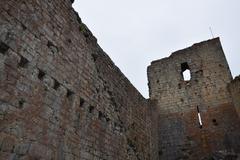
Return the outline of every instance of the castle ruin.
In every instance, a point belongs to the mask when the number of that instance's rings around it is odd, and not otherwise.
[[[150,99],[145,99],[124,75],[97,43],[97,39],[92,34],[72,7],[73,0],[58,0],[54,1],[46,0],[0,0],[0,7],[0,156],[0,160],[160,160],[177,160],[238,159],[240,151],[240,77],[233,79],[220,42],[219,38],[213,39],[196,44],[191,47],[173,53],[170,57],[155,61],[148,67],[148,72]],[[191,79],[186,81],[183,74],[187,69],[190,73]]]

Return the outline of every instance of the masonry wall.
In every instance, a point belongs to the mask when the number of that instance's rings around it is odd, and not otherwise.
[[[157,105],[159,117],[158,123],[159,135],[159,151],[160,159],[167,159],[171,160],[178,159],[196,159],[209,158],[216,152],[233,150],[240,153],[239,144],[240,122],[232,103],[231,97],[227,89],[227,84],[231,82],[232,78],[219,38],[214,39],[196,44],[191,47],[173,53],[170,57],[152,62],[148,69],[148,74],[150,94],[150,100],[157,100]],[[189,67],[191,74],[191,80],[186,82],[183,78],[182,72]],[[202,129],[198,119],[198,109],[199,108],[203,124]]]
[[[98,45],[97,41],[72,8],[70,0],[59,0],[55,1],[43,0],[18,0],[14,1],[0,0],[0,7],[0,156],[0,160],[17,159],[51,160],[55,159],[62,160],[71,160],[75,159],[88,160],[92,159],[105,160],[109,159],[136,160],[158,159],[158,153],[157,136],[157,124],[152,121],[157,115],[150,111],[154,110],[147,101],[133,86]]]
[[[231,82],[228,87],[229,87],[230,92],[233,100],[234,105],[239,116],[240,118],[240,76],[237,77],[232,81]]]

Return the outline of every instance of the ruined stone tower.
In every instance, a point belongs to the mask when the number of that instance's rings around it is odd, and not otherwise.
[[[170,57],[155,61],[148,67],[148,74],[150,93],[150,100],[157,100],[157,108],[159,116],[158,124],[159,128],[159,150],[161,159],[181,159],[188,158],[193,159],[197,157],[203,157],[215,151],[230,150],[240,151],[240,122],[234,107],[232,101],[227,85],[231,82],[232,78],[219,38],[195,44],[191,47],[173,53]],[[188,69],[190,70],[191,76],[191,80],[184,80],[183,72]]]
[[[159,160],[192,159],[192,160],[215,157],[214,152],[225,151],[235,156],[239,153],[240,137],[239,120],[234,105],[239,112],[240,80],[236,78],[233,82],[219,39],[215,39],[197,44],[190,48],[174,53],[168,58],[153,62],[148,70],[150,93],[150,99],[145,99],[129,81],[97,43],[97,39],[92,34],[72,7],[73,0],[0,0],[0,160]],[[185,69],[191,69],[191,81],[184,81],[182,74]],[[201,129],[198,120],[198,112],[203,120]]]

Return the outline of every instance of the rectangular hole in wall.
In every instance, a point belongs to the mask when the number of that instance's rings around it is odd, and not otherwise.
[[[60,87],[60,83],[55,79],[54,80],[54,84],[53,88],[56,90]]]
[[[181,73],[182,77],[184,80],[185,81],[190,81],[191,79],[191,73],[190,68],[187,62],[185,62],[181,64]]]
[[[94,63],[96,61],[98,57],[97,54],[92,54],[92,59],[93,57]]]
[[[24,99],[20,99],[18,102],[18,107],[19,109],[23,109],[26,102]]]
[[[5,42],[0,41],[0,53],[4,54],[8,51],[9,47],[9,46],[4,43]]]
[[[106,122],[109,122],[110,120],[110,118],[106,117]]]
[[[67,92],[66,96],[67,98],[71,98],[74,94],[74,92],[68,89],[67,88]]]
[[[51,41],[48,41],[47,45],[49,49],[50,49],[53,54],[57,53],[59,51],[58,47],[54,45]]]
[[[102,112],[100,110],[98,114],[98,119],[101,120],[102,120],[102,119],[104,116]]]
[[[199,122],[199,127],[202,128],[203,124],[202,125],[202,120],[199,108],[197,105],[198,118]]]
[[[38,72],[39,70],[38,74],[38,78],[39,80],[43,80],[46,74],[45,72],[39,69]]]
[[[20,59],[20,63],[19,61],[18,66],[22,68],[26,68],[29,62],[25,57],[21,56]]]
[[[89,113],[93,113],[94,109],[94,107],[93,106],[89,106]]]
[[[214,126],[218,126],[218,123],[216,119],[212,119],[213,124]]]
[[[80,107],[84,107],[83,106],[85,102],[86,101],[82,98],[80,98]]]

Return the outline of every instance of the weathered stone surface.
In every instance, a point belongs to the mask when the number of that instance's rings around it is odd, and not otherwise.
[[[1,149],[2,152],[11,152],[13,150],[15,143],[15,139],[12,137],[8,136],[6,137],[2,140]]]
[[[14,149],[14,153],[18,154],[16,155],[22,155],[20,156],[27,154],[28,151],[30,147],[30,143],[19,143],[21,144],[17,144]]]
[[[205,157],[209,157],[212,153],[223,150],[230,150],[239,153],[240,137],[240,122],[233,105],[227,86],[231,81],[232,77],[226,60],[220,43],[219,38],[214,39],[196,44],[191,47],[173,53],[170,57],[155,61],[148,67],[148,74],[150,93],[150,99],[157,101],[158,112],[159,116],[158,124],[159,128],[159,147],[160,159],[201,159]],[[182,73],[186,69],[190,69],[191,75],[190,81],[185,81]],[[202,126],[199,125],[198,114],[198,109],[201,115]]]
[[[47,0],[30,1],[26,0],[17,1],[1,0],[0,5],[0,153],[0,160],[114,160],[118,160],[197,159],[221,156],[229,156],[236,157],[240,151],[239,119],[233,106],[232,99],[237,109],[239,93],[232,81],[231,97],[227,89],[227,85],[232,79],[225,57],[218,39],[203,42],[185,50],[180,51],[165,59],[153,62],[148,69],[150,95],[150,99],[145,99],[115,65],[109,57],[99,46],[96,39],[72,7],[73,0],[68,1],[62,0],[51,1]],[[181,74],[183,68],[191,68],[192,78],[189,82],[183,81]],[[203,119],[203,128],[199,128],[197,118],[197,109],[198,105]],[[225,150],[227,154],[215,154]],[[238,81],[235,86],[239,86]]]
[[[39,1],[14,1],[0,0],[0,7],[0,100],[0,134],[6,136],[0,138],[1,150],[1,159],[34,159],[39,160],[56,159],[60,160],[115,159],[129,160],[158,159],[157,148],[153,134],[157,136],[157,129],[151,118],[157,115],[150,113],[153,109],[145,98],[141,95],[97,44],[97,40],[86,26],[72,7],[73,0],[69,1],[62,0],[52,1],[43,0]],[[130,145],[127,140],[132,141]]]
[[[234,105],[239,116],[240,118],[240,76],[237,77],[232,81],[231,82],[228,87],[229,87],[230,93],[231,93]]]

